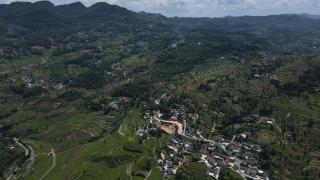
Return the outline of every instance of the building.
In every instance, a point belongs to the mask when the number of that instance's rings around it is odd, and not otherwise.
[[[161,125],[160,128],[162,131],[170,135],[174,135],[176,130],[174,126],[172,125]]]

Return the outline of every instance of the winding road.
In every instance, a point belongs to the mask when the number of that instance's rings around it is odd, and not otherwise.
[[[26,166],[24,173],[17,175],[13,174],[15,173],[17,172],[19,168],[16,168],[14,171],[14,173],[10,175],[7,179],[8,180],[15,179],[19,179],[21,176],[24,177],[30,172],[33,165],[35,161],[36,155],[34,150],[31,145],[28,144],[27,147],[21,143],[20,143],[18,138],[13,138],[16,144],[17,144],[22,147],[25,151],[25,156],[28,156],[30,152],[30,156],[26,161],[27,165]],[[25,145],[27,143],[25,142],[24,142],[21,140]]]
[[[28,149],[30,150],[30,158],[26,161],[29,161],[28,166],[27,164],[26,170],[24,176],[25,177],[30,172],[33,165],[35,161],[36,155],[35,151],[34,150],[31,145],[28,145]]]
[[[29,151],[24,145],[19,142],[19,139],[15,138],[13,138],[16,144],[17,144],[22,147],[25,151],[25,156],[28,156],[29,152]]]
[[[45,173],[45,174],[42,175],[39,179],[39,180],[43,180],[51,171],[56,165],[56,156],[54,148],[52,148],[50,152],[48,153],[52,155],[53,160],[52,165]]]

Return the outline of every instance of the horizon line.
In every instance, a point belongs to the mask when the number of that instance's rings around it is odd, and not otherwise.
[[[144,13],[160,15],[164,16],[168,18],[218,18],[237,17],[265,17],[272,16],[291,15],[303,15],[316,16],[320,16],[320,12],[319,14],[314,14],[303,12],[305,13],[278,13],[262,15],[252,15],[248,14],[240,15],[235,15],[215,16],[211,16],[213,17],[207,16],[170,16],[163,14],[159,12],[138,11],[136,11],[122,6],[117,4],[113,4],[103,1],[95,2],[89,5],[87,5],[80,1],[76,1],[68,3],[54,3],[49,0],[36,0],[35,2],[20,0],[14,0],[14,1],[6,3],[0,3],[0,5],[10,5],[14,3],[26,3],[35,4],[41,2],[48,2],[54,6],[55,7],[63,6],[67,5],[76,4],[80,4],[84,6],[85,8],[89,8],[97,4],[106,4],[111,6],[115,6],[126,9],[126,10],[138,13]]]

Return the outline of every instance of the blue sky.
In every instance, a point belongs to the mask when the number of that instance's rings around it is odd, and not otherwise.
[[[122,6],[135,11],[143,11],[163,14],[167,16],[211,17],[218,17],[230,15],[234,16],[249,15],[259,15],[282,14],[301,13],[320,14],[320,0],[80,0],[83,4],[89,6],[96,2],[100,2],[102,1]],[[64,4],[74,2],[79,0],[51,0],[55,4]],[[14,0],[0,0],[0,3],[9,3]],[[28,0],[33,2],[37,0]],[[24,1],[26,0],[19,0]]]

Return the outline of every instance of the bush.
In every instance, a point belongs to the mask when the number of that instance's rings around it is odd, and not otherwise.
[[[223,169],[220,174],[221,174],[221,179],[224,180],[243,180],[243,179],[240,174],[237,173],[229,169]]]
[[[129,142],[127,143],[123,146],[123,148],[124,150],[137,153],[143,153],[143,148],[138,144],[134,142]]]
[[[98,73],[90,71],[91,72],[87,72],[83,74],[82,74],[76,78],[75,78],[71,84],[72,86],[76,87],[80,87],[88,89],[95,89],[103,87],[104,83],[105,85],[105,80],[104,76]]]
[[[93,159],[92,162],[97,162],[104,161],[109,168],[113,168],[123,164],[127,162],[129,162],[135,159],[133,158],[135,157],[128,155],[123,155],[119,156],[104,156],[96,158]]]

